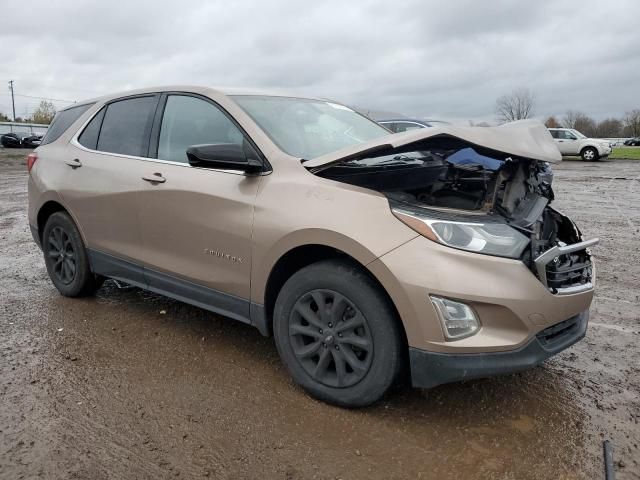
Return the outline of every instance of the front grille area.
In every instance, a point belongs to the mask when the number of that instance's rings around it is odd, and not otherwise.
[[[556,324],[541,331],[537,334],[537,338],[544,347],[551,348],[563,342],[568,337],[572,337],[577,334],[580,327],[580,317],[575,315],[574,317]]]
[[[590,283],[592,279],[592,265],[590,256],[585,250],[583,250],[556,256],[547,264],[545,269],[546,273],[547,285],[550,289],[554,290],[574,287]]]
[[[594,246],[600,241],[596,238],[584,240],[579,230],[569,218],[552,208],[547,206],[535,226],[535,231],[531,239],[532,269],[540,281],[552,294],[567,295],[585,292],[593,288],[593,267],[589,248]]]
[[[535,272],[542,283],[554,294],[572,294],[582,292],[593,288],[593,270],[590,253],[587,248],[598,243],[598,239],[592,239],[568,245],[560,244],[545,251],[534,260]]]

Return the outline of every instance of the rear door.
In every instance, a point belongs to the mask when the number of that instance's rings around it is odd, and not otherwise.
[[[144,248],[143,255],[148,284],[153,288],[170,292],[177,297],[189,297],[207,303],[211,301],[226,314],[244,320],[248,319],[248,301],[250,297],[251,241],[254,203],[261,176],[247,176],[242,172],[190,167],[185,151],[191,145],[221,143],[242,143],[249,140],[231,117],[211,100],[198,96],[176,93],[163,95],[153,129],[152,149],[157,157],[156,161],[147,161],[146,178],[155,177],[160,181],[146,183],[140,202],[140,223]],[[242,310],[239,316],[234,314],[236,306]]]
[[[77,137],[73,139],[65,162],[68,167],[66,186],[61,193],[81,227],[89,249],[92,263],[100,272],[119,278],[125,278],[139,283],[143,282],[142,270],[129,264],[139,264],[142,257],[142,247],[139,224],[139,212],[138,207],[140,192],[146,183],[142,178],[148,169],[145,159],[148,153],[150,133],[156,107],[160,96],[151,94],[121,99],[108,103],[92,118]]]

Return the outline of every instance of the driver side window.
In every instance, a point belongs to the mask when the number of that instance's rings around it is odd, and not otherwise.
[[[187,148],[194,145],[226,143],[242,145],[244,137],[242,132],[236,126],[220,109],[205,100],[185,95],[170,95],[167,99],[160,130],[157,159],[188,163],[186,152]]]

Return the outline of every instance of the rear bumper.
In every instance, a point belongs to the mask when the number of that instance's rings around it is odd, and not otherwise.
[[[543,330],[522,347],[516,350],[501,352],[461,354],[453,354],[430,352],[410,347],[410,362],[412,383],[415,388],[430,388],[438,385],[457,381],[481,378],[524,370],[537,366],[545,360],[574,344],[583,338],[586,333],[589,315],[588,310]]]

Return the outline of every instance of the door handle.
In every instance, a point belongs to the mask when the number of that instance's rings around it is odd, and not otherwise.
[[[71,160],[65,160],[65,163],[69,166],[73,168],[73,169],[81,167],[82,165],[81,161],[78,159],[75,159]]]
[[[166,182],[166,180],[162,175],[161,173],[157,172],[152,174],[154,175],[147,175],[142,177],[142,179],[148,182],[155,183],[162,183]]]

